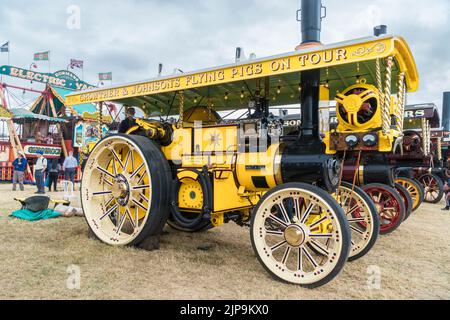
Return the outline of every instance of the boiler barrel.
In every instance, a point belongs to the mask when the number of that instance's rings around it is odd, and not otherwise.
[[[343,180],[348,182],[353,183],[356,174],[356,184],[360,186],[375,183],[379,183],[388,185],[393,186],[395,182],[394,168],[387,164],[371,164],[369,163],[358,166],[353,162],[345,162],[344,165],[343,176]]]

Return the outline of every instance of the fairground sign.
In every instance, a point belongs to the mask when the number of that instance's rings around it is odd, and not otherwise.
[[[41,151],[43,152],[45,157],[50,158],[57,158],[61,156],[62,147],[49,146],[41,145],[24,144],[23,146],[24,150],[24,154],[25,153],[27,157],[38,157],[38,152]]]
[[[31,81],[38,82],[46,84],[71,90],[78,91],[90,89],[94,89],[96,87],[83,81],[75,74],[69,71],[65,70],[58,71],[54,73],[42,73],[33,71],[11,66],[2,66],[0,69],[0,74],[13,77]]]

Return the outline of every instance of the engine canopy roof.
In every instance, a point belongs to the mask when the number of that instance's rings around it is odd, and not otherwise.
[[[395,36],[385,36],[381,37],[371,37],[328,45],[321,45],[271,57],[249,60],[224,66],[170,76],[156,78],[139,82],[84,91],[66,96],[68,105],[74,105],[86,103],[115,102],[142,108],[149,116],[178,114],[179,91],[183,92],[185,109],[200,105],[209,105],[217,111],[244,109],[248,108],[248,102],[254,98],[255,92],[259,91],[270,100],[271,107],[299,104],[299,85],[301,72],[316,69],[321,69],[321,84],[330,88],[330,97],[334,97],[336,93],[355,83],[358,77],[365,78],[368,83],[376,84],[376,59],[382,59],[382,74],[385,67],[384,59],[393,55],[395,62],[392,75],[392,94],[397,92],[397,75],[401,72],[405,73],[408,93],[416,91],[419,85],[419,78],[416,65],[410,49],[403,38]]]

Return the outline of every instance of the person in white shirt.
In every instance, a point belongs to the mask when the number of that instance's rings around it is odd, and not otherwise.
[[[74,180],[76,172],[78,165],[78,163],[77,159],[73,156],[73,152],[71,151],[70,151],[68,156],[65,160],[63,164],[63,170],[65,174],[65,179],[72,182],[73,186],[75,182]]]
[[[45,194],[45,173],[47,166],[47,161],[44,156],[44,151],[40,150],[36,153],[40,155],[39,156],[34,167],[34,171],[36,184],[38,190],[35,194]]]

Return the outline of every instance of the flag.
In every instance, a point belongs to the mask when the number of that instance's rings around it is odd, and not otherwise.
[[[71,59],[70,61],[70,65],[71,69],[77,68],[82,69],[83,69],[84,63],[84,61],[82,60]]]
[[[49,61],[49,57],[50,51],[46,51],[48,52],[36,53],[34,55],[34,61]]]
[[[107,72],[109,73],[99,73],[99,80],[101,81],[108,80],[112,80],[112,72]]]
[[[9,52],[9,42],[8,42],[4,44],[0,47],[0,52]]]

